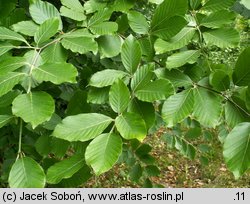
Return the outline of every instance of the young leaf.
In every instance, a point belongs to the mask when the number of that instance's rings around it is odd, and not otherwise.
[[[121,113],[125,111],[129,103],[130,99],[130,93],[128,87],[125,85],[123,81],[119,80],[118,80],[111,86],[109,94],[109,100],[111,108],[116,112],[120,114]]]
[[[79,37],[75,38],[64,38],[61,43],[65,49],[68,49],[72,51],[77,53],[84,54],[91,51],[93,52],[97,52],[98,48],[98,46],[96,42],[93,38],[87,37]]]
[[[44,172],[41,166],[35,161],[32,158],[26,157],[17,160],[12,167],[10,171],[9,178],[9,184],[11,188],[42,188],[45,186],[45,182],[46,180]]]
[[[105,70],[98,72],[97,72],[93,75],[92,76],[89,83],[90,86],[99,87],[104,87],[112,85],[117,79],[121,79],[127,75],[128,74],[124,72],[119,70],[105,69],[107,70]]]
[[[55,107],[53,98],[47,93],[45,92],[35,92],[33,93],[23,94],[16,97],[12,104],[12,110],[13,114],[17,116],[22,118],[25,122],[30,123],[32,124],[33,129],[43,122],[48,121],[51,117],[54,111]]]
[[[36,32],[34,38],[34,39],[37,44],[37,45],[41,45],[43,43],[48,40],[57,33],[59,25],[59,19],[57,18],[52,18],[45,21],[41,24],[39,28]]]
[[[191,114],[194,106],[194,98],[192,89],[188,90],[186,90],[171,96],[164,102],[162,109],[162,115],[163,119],[166,123],[167,127],[172,127],[178,123],[180,123],[181,122]]]
[[[56,8],[50,3],[45,1],[37,0],[31,4],[29,8],[29,11],[32,18],[37,24],[41,24],[45,21],[51,18],[58,18],[59,20],[59,24],[60,24],[59,28],[61,31],[62,27],[62,24],[60,14]]]
[[[135,95],[139,100],[149,102],[153,102],[157,100],[163,100],[170,96],[170,95],[174,93],[174,89],[173,86],[169,80],[163,79],[157,79],[157,80],[146,84],[146,85],[136,90]]]
[[[190,50],[186,51],[183,51],[179,53],[174,54],[169,57],[168,58],[166,63],[166,67],[169,69],[177,68],[182,66],[186,64],[186,63],[193,64],[195,63],[200,55],[200,51],[196,50]]]
[[[106,133],[108,134],[103,134],[95,138],[88,146],[85,153],[86,163],[91,166],[94,170],[96,175],[99,175],[109,170],[117,161],[119,157],[122,152],[122,141],[119,135],[118,135],[111,133]]]
[[[0,27],[0,40],[10,40],[19,41],[27,43],[27,42],[24,37],[19,34],[4,27]]]
[[[137,139],[140,141],[141,141],[145,138],[147,133],[145,121],[141,118],[141,116],[135,113],[125,113],[123,114],[118,116],[115,120],[115,124],[117,129],[123,138],[127,139],[128,140],[133,139]]]
[[[236,126],[229,134],[226,138],[224,144],[223,149],[223,153],[226,163],[228,167],[233,173],[236,178],[239,178],[244,172],[250,168],[250,156],[249,158],[250,152],[250,123],[244,122],[246,123],[241,123]]]
[[[1,96],[7,93],[16,85],[22,80],[25,78],[25,74],[23,73],[9,72],[9,73],[2,75],[0,75],[0,96]]]
[[[36,80],[40,82],[45,81],[50,81],[55,84],[60,84],[65,82],[76,83],[76,77],[78,74],[77,70],[72,64],[66,63],[46,63],[48,64],[44,64],[39,67],[34,69],[32,73],[32,75]]]
[[[34,35],[36,32],[39,26],[32,21],[22,21],[17,23],[13,25],[12,24],[12,29],[16,32],[18,32],[25,35],[30,36],[34,36]]]
[[[92,139],[96,137],[102,133],[108,126],[112,121],[112,118],[109,117],[101,114],[94,113],[90,113],[88,114],[81,114],[73,116],[69,116],[62,120],[64,121],[58,125],[57,125],[52,135],[58,138],[66,140],[71,142],[74,141],[87,141]]]
[[[84,155],[80,154],[76,154],[76,155],[61,161],[55,164],[48,169],[46,178],[48,183],[52,184],[56,184],[60,182],[62,179],[66,179],[71,177],[83,167],[85,162]]]
[[[133,73],[136,71],[139,64],[141,60],[141,55],[142,57],[140,45],[136,39],[131,35],[125,40],[125,41],[122,47],[121,56],[122,62],[125,68],[129,73]]]
[[[195,97],[194,110],[193,115],[203,126],[215,128],[220,123],[220,119],[222,112],[222,102],[223,98],[203,88],[198,88],[194,89],[194,99]]]
[[[147,34],[149,29],[149,26],[147,21],[144,15],[139,12],[135,11],[130,11],[127,15],[129,24],[132,30],[137,33],[140,34]]]
[[[250,53],[250,48],[246,48],[240,55],[236,63],[235,68],[233,75],[233,80],[235,85],[241,86],[245,86],[249,85],[250,79],[250,68],[249,70],[250,65],[250,61],[249,57]]]
[[[203,35],[205,42],[209,45],[215,45],[221,48],[231,47],[235,47],[239,44],[240,38],[239,33],[235,30],[231,28],[221,28],[217,29],[209,31],[203,33]]]

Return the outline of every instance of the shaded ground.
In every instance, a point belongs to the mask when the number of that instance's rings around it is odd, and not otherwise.
[[[177,151],[178,150],[168,148],[161,138],[162,134],[159,133],[149,138],[147,142],[153,146],[152,154],[156,159],[156,166],[158,166],[161,172],[159,176],[155,177],[150,177],[153,183],[159,184],[165,187],[181,187],[194,188],[198,187],[211,188],[217,188],[246,187],[246,188],[250,187],[250,171],[247,172],[243,177],[238,180],[235,180],[232,173],[228,171],[223,161],[222,154],[221,146],[219,142],[214,144],[215,148],[214,153],[208,165],[203,166],[198,159],[192,161],[186,158]],[[85,187],[101,187],[105,188],[112,187],[110,188],[121,187],[142,187],[135,183],[130,181],[128,175],[128,170],[124,164],[119,164],[121,165],[116,165],[113,169],[106,173],[89,181]]]

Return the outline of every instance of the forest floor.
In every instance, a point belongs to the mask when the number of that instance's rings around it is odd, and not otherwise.
[[[150,177],[151,181],[158,186],[164,187],[183,188],[250,188],[250,171],[244,174],[240,179],[236,180],[231,172],[227,169],[222,157],[222,148],[220,142],[218,141],[213,144],[215,154],[210,159],[209,164],[204,166],[200,163],[199,159],[191,160],[180,154],[177,150],[168,148],[162,138],[162,133],[160,132],[149,137],[146,142],[152,145],[153,148],[151,153],[156,159],[156,165],[160,170],[160,175],[156,177]],[[142,187],[143,182],[140,184],[130,181],[128,174],[128,170],[124,164],[118,164],[108,172],[98,177],[93,178],[87,183],[85,187],[107,188],[136,187]]]

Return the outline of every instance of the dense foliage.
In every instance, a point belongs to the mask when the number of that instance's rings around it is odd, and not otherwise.
[[[73,0],[11,0],[0,2],[0,148],[1,186],[20,187],[73,187],[82,186],[93,175],[99,175],[109,170],[118,162],[126,163],[130,169],[130,179],[136,182],[140,179],[145,179],[145,186],[151,186],[150,176],[158,176],[159,170],[155,163],[154,158],[150,153],[152,147],[142,141],[162,125],[173,132],[165,135],[165,140],[189,159],[199,158],[202,163],[210,162],[207,152],[209,146],[205,144],[197,148],[193,142],[200,137],[205,137],[208,144],[214,129],[218,130],[218,138],[223,144],[223,153],[228,169],[238,178],[250,168],[250,47],[241,47],[239,33],[234,27],[237,12],[246,17],[250,8],[248,1],[224,0],[151,0],[147,1],[123,0],[91,0],[87,1]],[[231,49],[236,49],[236,61],[218,62],[212,56],[213,51],[226,52]],[[184,135],[182,129],[188,129]]]

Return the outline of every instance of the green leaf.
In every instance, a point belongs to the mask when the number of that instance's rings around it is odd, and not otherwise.
[[[89,167],[87,165],[83,165],[85,166],[81,168],[81,169],[70,178],[66,179],[63,179],[58,185],[59,187],[66,188],[72,188],[81,187],[86,181],[92,177],[91,171]]]
[[[55,84],[60,84],[65,82],[76,83],[76,78],[78,74],[77,70],[72,64],[66,63],[46,63],[33,70],[32,75],[36,80],[40,82],[45,81],[49,81]]]
[[[161,27],[162,23],[163,25],[165,21],[174,16],[184,16],[187,10],[187,1],[185,0],[165,0],[164,2],[159,5],[155,11],[154,15],[152,19],[151,28],[153,30],[155,30],[156,27]]]
[[[240,55],[236,63],[235,68],[233,75],[233,80],[235,85],[241,86],[245,86],[249,85],[250,79],[250,68],[249,70],[250,65],[250,61],[249,57],[250,53],[250,48],[246,48]]]
[[[153,16],[151,24],[151,33],[163,39],[167,39],[170,38],[176,34],[186,25],[186,20],[181,16],[184,16],[187,10],[188,5],[186,0],[166,0],[158,6]]]
[[[213,46],[211,45],[215,45],[221,48],[234,47],[235,47],[239,44],[240,38],[239,33],[235,30],[231,28],[220,28],[218,29],[217,29],[205,32],[203,34],[204,39],[207,44]]]
[[[36,32],[39,26],[32,21],[23,21],[19,22],[11,26],[14,31],[29,36],[34,36],[34,35]]]
[[[80,154],[76,154],[76,155],[61,161],[55,164],[48,169],[46,179],[47,177],[47,182],[51,184],[55,184],[59,183],[62,179],[66,179],[71,177],[83,167],[85,159],[84,160],[84,155]]]
[[[61,15],[77,21],[82,21],[86,20],[86,17],[83,11],[75,11],[77,10],[70,9],[64,6],[63,5],[60,9],[60,11]]]
[[[64,121],[58,125],[57,125],[52,135],[58,138],[66,140],[71,142],[74,141],[87,141],[92,139],[96,137],[102,133],[108,126],[112,121],[112,118],[109,117],[101,114],[94,113],[90,113],[88,114],[81,114],[73,116],[69,116],[62,120]]]
[[[48,94],[45,92],[35,92],[33,93],[23,94],[16,97],[12,104],[12,110],[13,114],[17,116],[22,118],[25,122],[30,123],[32,124],[33,129],[42,123],[49,120],[54,112],[55,108],[54,101],[52,97]]]
[[[122,40],[119,36],[113,35],[102,35],[104,36],[100,36],[97,40],[99,48],[99,51],[101,55],[101,58],[106,58],[104,57],[111,58],[116,56],[121,52]]]
[[[77,52],[81,54],[84,54],[91,51],[95,53],[98,51],[98,46],[96,42],[93,38],[85,37],[80,37],[76,38],[64,38],[61,42],[64,48],[71,50],[73,52]]]
[[[91,26],[90,27],[91,32],[97,35],[104,35],[111,34],[115,33],[118,29],[118,24],[115,22],[102,22],[98,24],[95,24]]]
[[[222,102],[223,98],[217,95],[210,91],[203,88],[198,88],[194,89],[194,97],[195,99],[193,116],[204,126],[207,127],[215,128],[220,123],[220,119],[222,112]]]
[[[159,176],[160,175],[160,171],[158,167],[153,165],[149,165],[145,167],[145,170],[148,176]]]
[[[84,8],[84,9],[87,14],[91,13],[95,13],[93,12],[98,11],[104,9],[107,5],[107,3],[103,1],[90,0],[86,2],[85,1]]]
[[[41,56],[43,60],[44,63],[55,63],[64,62],[66,61],[68,56],[66,51],[62,46],[60,42],[56,42],[46,48],[42,51]]]
[[[158,80],[148,83],[144,86],[139,89],[136,90],[135,95],[139,100],[149,102],[153,102],[157,100],[163,100],[165,99],[174,93],[174,91],[173,86],[169,80],[163,79],[156,79]]]
[[[141,55],[142,57],[140,45],[136,39],[131,35],[128,37],[127,37],[122,47],[121,57],[123,65],[128,72],[133,73],[135,72],[141,60]]]
[[[6,94],[0,97],[0,108],[5,107],[6,107],[12,104],[12,102],[21,92],[17,90],[13,91],[10,91]]]
[[[210,28],[219,28],[226,24],[230,24],[235,16],[234,12],[231,12],[227,10],[223,10],[215,12],[214,12],[202,19],[200,25]]]
[[[118,11],[126,13],[130,10],[128,9],[130,9],[134,6],[135,0],[123,0],[121,1],[117,0],[119,1],[116,0],[114,3],[113,7],[114,11]]]
[[[43,43],[48,40],[57,33],[59,25],[59,21],[58,18],[50,18],[52,19],[45,20],[40,26],[36,32],[34,36],[34,39],[37,44],[37,45],[41,45]]]
[[[131,28],[135,33],[142,34],[147,34],[149,29],[149,25],[144,15],[139,12],[135,11],[130,11],[127,15],[129,24]]]
[[[90,89],[88,93],[87,103],[88,101],[88,103],[99,104],[104,104],[108,102],[109,96],[109,87],[100,88],[90,87]]]
[[[154,35],[162,39],[167,40],[168,40],[180,32],[187,24],[187,22],[184,17],[179,16],[175,16],[170,18],[169,19],[164,21],[164,24],[162,23],[159,28],[159,26],[155,27],[152,27],[155,29],[151,31],[153,35]]]
[[[195,33],[195,29],[194,28],[186,27],[183,29],[176,35],[167,41],[165,41],[161,39],[157,39],[154,45],[154,47],[157,55],[158,54],[162,54],[169,51],[179,49],[189,44],[193,37]]]
[[[90,18],[88,23],[88,27],[92,27],[91,26],[99,24],[110,19],[110,17],[113,11],[113,9],[105,8],[103,9],[102,9],[97,12]]]
[[[92,167],[93,168],[96,175],[99,175],[109,170],[117,161],[122,152],[122,144],[123,144],[121,139],[118,135],[111,133],[107,133],[109,134],[103,134],[95,138],[88,146],[85,153],[86,163]]]
[[[0,128],[1,128],[9,123],[13,118],[13,116],[7,115],[0,115]]]
[[[82,12],[84,12],[84,9],[82,5],[79,0],[61,0],[61,3],[65,6],[75,11]]]
[[[9,184],[11,188],[42,188],[45,186],[45,182],[46,180],[44,172],[41,166],[35,161],[32,158],[26,157],[17,160],[12,167],[9,176]]]
[[[215,89],[219,91],[224,91],[230,88],[230,79],[227,73],[223,71],[219,70],[215,72],[214,71],[211,75],[210,73],[209,79],[210,83],[213,87]]]
[[[36,150],[41,156],[46,157],[47,157],[51,150],[51,142],[50,138],[51,140],[50,136],[44,135],[41,136],[37,139],[35,144],[34,145]]]
[[[51,18],[58,18],[60,23],[59,29],[61,30],[62,28],[62,24],[60,14],[58,10],[50,3],[45,1],[46,2],[39,0],[36,1],[30,5],[29,10],[30,14],[32,18],[37,24],[41,24],[45,21]]]
[[[130,93],[128,88],[124,83],[123,81],[119,80],[118,80],[111,86],[109,94],[109,99],[110,105],[113,110],[119,114],[125,111],[128,106],[130,99]]]
[[[229,101],[225,104],[225,118],[227,125],[228,125],[232,128],[236,126],[238,124],[244,122],[250,122],[250,118],[248,114],[247,113],[246,108],[244,102],[245,101],[238,100],[236,101],[233,97],[232,99],[233,103]]]
[[[17,69],[21,67],[26,64],[26,59],[23,57],[10,57],[5,59],[1,61],[0,62],[0,75],[3,75],[8,73],[9,72],[15,71]]]
[[[181,122],[190,115],[191,115],[192,112],[194,107],[194,98],[192,89],[189,89],[176,94],[169,97],[164,103],[162,109],[162,115],[163,119],[168,127],[172,127]]]
[[[131,169],[129,173],[129,176],[132,181],[137,182],[138,182],[142,175],[143,171],[143,170],[140,164],[135,164]]]
[[[155,109],[152,103],[143,102],[135,99],[133,99],[129,105],[128,110],[128,112],[132,112],[138,114],[144,119],[145,123],[146,123],[147,129],[149,129],[154,125],[155,119]]]
[[[86,113],[90,111],[91,109],[90,105],[87,102],[87,92],[85,91],[80,90],[76,90],[74,94],[71,98],[67,106],[67,110],[66,111],[67,115],[76,115],[82,113]]]
[[[141,141],[145,138],[147,133],[146,126],[145,122],[144,121],[141,117],[140,115],[133,113],[125,113],[123,114],[118,116],[115,120],[115,124],[117,129],[123,138],[127,139],[128,140],[133,139],[137,139],[140,141]]]
[[[15,46],[9,43],[5,42],[0,42],[0,56],[4,54],[10,50],[14,48],[15,48]]]
[[[155,73],[158,78],[168,79],[174,86],[177,90],[180,87],[185,87],[190,86],[192,85],[192,81],[189,77],[189,76],[184,74],[184,73],[177,69],[169,70],[164,68],[160,68],[155,70]]]
[[[196,9],[201,5],[202,1],[203,0],[189,0],[190,6],[192,9]]]
[[[209,0],[209,2],[208,0],[202,8],[202,10],[215,11],[226,9],[230,8],[231,7],[232,7],[235,2],[235,0],[219,0],[221,1],[215,0]]]
[[[200,55],[200,51],[196,50],[189,50],[187,51],[183,51],[179,53],[176,53],[168,57],[167,61],[166,62],[166,67],[169,69],[177,68],[182,66],[186,64],[186,63],[193,64],[196,62]]]
[[[232,130],[226,138],[225,141],[223,148],[223,153],[226,163],[228,167],[233,173],[236,178],[238,178],[246,171],[250,168],[250,123],[240,123]]]
[[[10,72],[4,75],[0,75],[0,96],[1,96],[7,93],[11,90],[12,90],[14,86],[18,84],[20,81],[24,79],[25,75],[24,73],[20,73]]]
[[[24,37],[19,34],[4,27],[0,27],[0,40],[10,40],[19,41],[27,43],[27,42]]]
[[[137,69],[131,81],[131,89],[134,91],[141,88],[149,83],[152,79],[154,74],[153,73],[154,65],[152,64],[147,64]]]
[[[104,87],[112,85],[117,79],[121,79],[125,77],[128,74],[124,72],[119,70],[106,69],[106,70],[101,71],[97,72],[93,75],[92,76],[89,83],[90,86],[99,87]]]

